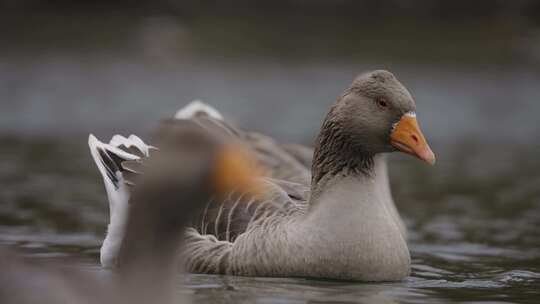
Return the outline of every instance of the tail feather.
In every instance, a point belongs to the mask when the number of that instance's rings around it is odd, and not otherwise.
[[[222,114],[214,108],[206,104],[199,100],[195,100],[190,103],[184,107],[177,111],[174,117],[177,119],[189,119],[196,116],[201,115],[206,115],[215,119],[219,120],[223,120]]]
[[[94,135],[90,134],[88,141],[91,154],[103,178],[109,202],[110,214],[110,220],[107,231],[106,237],[101,248],[101,262],[103,267],[114,267],[120,244],[125,232],[125,226],[127,222],[128,204],[130,193],[124,177],[125,170],[122,166],[122,162],[137,160],[149,156],[150,150],[155,148],[144,143],[141,139],[134,135],[132,135],[127,138],[120,135],[115,135],[108,144],[98,140]]]
[[[132,134],[127,138],[123,136],[119,135],[114,135],[108,145],[121,149],[123,149],[129,152],[131,151],[135,154],[142,156],[148,157],[151,149],[157,149],[154,147],[146,144],[137,136]]]
[[[89,139],[89,145],[91,153],[100,173],[101,173],[106,185],[109,183],[113,185],[115,189],[119,189],[119,179],[121,176],[121,162],[128,160],[135,160],[140,158],[140,156],[127,152],[118,147],[124,144],[117,136],[113,137],[112,144],[107,144],[98,140],[94,135],[90,134]],[[126,149],[130,147],[130,145],[126,145]]]

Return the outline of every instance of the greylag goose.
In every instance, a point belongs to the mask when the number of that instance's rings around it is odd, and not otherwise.
[[[253,191],[251,173],[238,158],[246,153],[237,152],[237,148],[222,144],[219,140],[186,123],[177,121],[167,127],[165,136],[161,136],[160,151],[153,150],[145,160],[146,167],[140,166],[140,161],[112,159],[114,165],[127,169],[124,182],[132,187],[125,233],[119,246],[117,269],[118,273],[110,277],[96,277],[65,264],[57,265],[29,260],[19,257],[15,253],[0,249],[0,265],[2,272],[0,279],[0,303],[178,303],[179,298],[173,295],[178,291],[171,276],[177,273],[172,271],[179,257],[176,253],[181,245],[181,237],[190,215],[212,197],[226,195],[232,190],[222,176],[236,176],[235,180],[241,179],[240,185],[245,185],[247,191]],[[181,141],[183,145],[176,145],[177,140]]]
[[[388,71],[379,70],[359,75],[333,105],[324,120],[313,150],[300,145],[281,144],[267,136],[239,129],[226,122],[218,111],[200,102],[195,102],[177,112],[175,119],[194,122],[208,132],[227,140],[241,141],[256,153],[258,163],[264,168],[265,195],[254,197],[237,191],[225,200],[212,199],[207,202],[201,214],[193,217],[191,226],[186,233],[184,250],[187,270],[198,273],[255,276],[305,277],[367,281],[390,281],[404,279],[410,272],[410,257],[406,239],[406,230],[393,201],[389,185],[385,153],[399,151],[412,155],[430,164],[434,164],[435,157],[417,123],[415,102],[406,88]],[[128,138],[116,136],[107,144],[93,138],[90,143],[91,150],[105,181],[111,207],[111,223],[101,251],[102,262],[105,267],[113,267],[123,229],[125,197],[129,195],[129,188],[113,186],[124,178],[124,169],[108,165],[107,157],[130,159],[144,158],[152,148],[133,135]],[[139,155],[128,151],[135,147]],[[105,157],[100,151],[108,151]]]

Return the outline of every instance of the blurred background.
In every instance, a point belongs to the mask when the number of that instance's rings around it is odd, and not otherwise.
[[[69,256],[85,256],[89,268],[94,269],[109,214],[102,182],[88,151],[86,139],[90,132],[105,140],[117,133],[147,137],[158,122],[194,99],[202,99],[238,125],[266,133],[282,140],[312,144],[327,109],[358,73],[375,69],[391,70],[416,99],[420,124],[439,160],[436,167],[428,167],[409,157],[392,155],[390,167],[395,200],[410,229],[413,273],[405,282],[367,287],[351,284],[293,281],[226,280],[210,276],[188,276],[185,280],[201,301],[225,297],[235,303],[244,300],[329,300],[356,301],[375,294],[386,300],[415,303],[460,300],[523,302],[540,295],[540,170],[540,2],[532,0],[504,1],[456,1],[428,0],[354,1],[338,0],[212,1],[180,0],[134,1],[0,0],[0,211],[0,244],[13,246],[36,258],[54,259]],[[236,293],[227,289],[233,283]]]

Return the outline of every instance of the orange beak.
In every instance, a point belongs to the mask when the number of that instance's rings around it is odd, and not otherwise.
[[[428,144],[420,129],[414,113],[405,113],[395,127],[391,134],[391,144],[397,149],[403,152],[414,156],[432,165],[435,164],[435,156]]]

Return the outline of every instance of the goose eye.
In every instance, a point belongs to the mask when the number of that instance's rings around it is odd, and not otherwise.
[[[376,101],[377,105],[382,108],[386,108],[388,107],[388,103],[387,103],[386,99],[382,98],[377,98]]]

